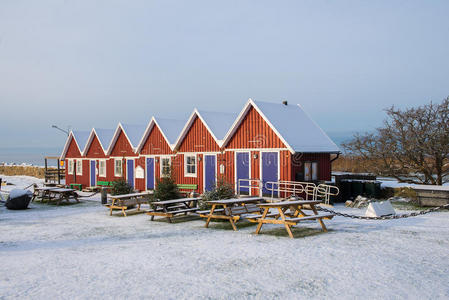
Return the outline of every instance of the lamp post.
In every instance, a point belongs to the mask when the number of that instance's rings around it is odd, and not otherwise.
[[[56,125],[52,125],[51,127],[61,131],[67,134],[68,136],[69,134],[69,132],[70,131],[66,130],[60,128]]]

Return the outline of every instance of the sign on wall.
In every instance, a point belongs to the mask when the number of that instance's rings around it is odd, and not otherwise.
[[[144,177],[144,170],[141,166],[137,166],[135,170],[135,177],[139,179],[143,179]]]

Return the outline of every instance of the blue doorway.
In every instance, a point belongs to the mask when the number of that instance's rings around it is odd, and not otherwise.
[[[90,186],[96,186],[96,161],[90,161]]]
[[[277,184],[268,184],[269,190],[265,187],[266,182],[278,182],[278,152],[262,152],[262,178],[263,188],[262,190],[263,194],[267,194],[272,195],[272,189],[270,188],[277,189]],[[277,197],[277,192],[274,192],[273,195]]]
[[[127,180],[130,185],[134,188],[134,160],[127,160]]]
[[[154,158],[147,158],[146,165],[146,188],[147,190],[151,190],[154,189],[155,185],[154,187]]]
[[[247,152],[243,152],[239,153],[236,153],[236,180],[237,188],[239,188],[239,183],[239,179],[248,179],[250,178],[249,173],[250,175],[250,166],[249,153]],[[241,188],[236,192],[250,193],[249,192],[249,188],[245,187]],[[240,184],[244,186],[248,186],[250,182],[244,181],[240,183]]]
[[[214,155],[204,155],[205,167],[205,177],[204,181],[205,187],[205,191],[209,191],[213,189],[216,184],[216,156]]]

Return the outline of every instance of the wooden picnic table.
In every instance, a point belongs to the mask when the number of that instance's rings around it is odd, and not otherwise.
[[[185,215],[190,212],[195,212],[199,209],[198,206],[198,201],[202,198],[182,198],[178,199],[151,202],[150,205],[153,208],[146,213],[151,216],[151,220],[153,221],[155,216],[166,217],[171,224],[171,218],[179,214],[183,214]]]
[[[270,203],[258,204],[257,206],[264,209],[264,210],[261,216],[253,216],[248,218],[249,221],[258,223],[258,225],[255,233],[259,234],[263,224],[279,224],[284,225],[290,237],[294,238],[291,230],[291,226],[297,225],[299,222],[309,220],[317,220],[320,224],[323,231],[328,231],[322,219],[331,219],[335,214],[319,214],[315,205],[322,203],[322,201],[314,200],[297,200],[295,201],[283,201],[275,203]],[[305,208],[312,210],[313,214],[309,215],[304,212]],[[278,210],[274,213],[270,213],[270,209]]]
[[[207,201],[208,204],[212,205],[211,210],[201,211],[196,212],[202,217],[207,218],[205,226],[207,229],[211,219],[223,219],[228,220],[231,224],[234,231],[238,230],[237,229],[235,223],[242,218],[243,215],[258,212],[260,213],[262,210],[255,205],[265,201],[264,199],[259,197],[252,197],[248,198],[239,198]]]
[[[126,210],[137,205],[138,206],[137,210],[140,211],[141,204],[149,203],[149,197],[154,191],[146,191],[146,192],[126,194],[120,195],[113,195],[108,197],[111,201],[110,203],[105,205],[110,209],[110,215],[112,215],[113,209],[118,209],[122,210],[123,215],[127,217],[125,210]]]
[[[45,198],[49,198],[49,191],[53,189],[56,189],[56,187],[39,187],[35,186],[34,189],[32,199],[31,201],[33,201],[37,198],[41,198],[42,202]]]
[[[48,197],[49,201],[57,201],[57,205],[59,205],[62,201],[66,200],[64,201],[70,202],[69,200],[72,198],[76,200],[79,204],[78,195],[75,189],[63,188],[55,188],[48,190]]]

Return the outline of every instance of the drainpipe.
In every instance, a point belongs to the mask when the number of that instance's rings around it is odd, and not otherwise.
[[[331,163],[337,159],[339,158],[340,154],[340,152],[338,152],[335,158],[331,159],[330,163]]]

